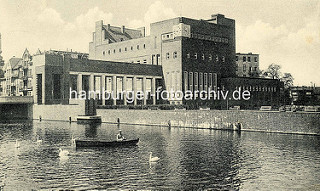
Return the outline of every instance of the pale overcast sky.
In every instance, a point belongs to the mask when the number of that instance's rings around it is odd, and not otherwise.
[[[295,80],[295,85],[310,85],[311,81],[320,87],[320,1],[316,0],[201,0],[194,1],[170,0],[157,1],[145,0],[130,1],[118,0],[19,0],[0,0],[0,32],[2,36],[2,54],[6,61],[13,56],[20,57],[26,47],[33,54],[38,48],[42,50],[57,49],[63,50],[72,49],[76,51],[88,52],[88,45],[92,38],[95,21],[102,20],[113,25],[133,27],[147,26],[151,22],[181,16],[199,19],[208,19],[211,14],[219,13],[236,20],[236,52],[251,52],[260,54],[260,68],[264,69],[273,62],[282,66],[282,72],[291,72]]]

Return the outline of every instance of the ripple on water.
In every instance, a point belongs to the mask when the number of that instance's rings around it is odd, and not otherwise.
[[[252,190],[264,188],[268,189],[300,189],[320,184],[318,177],[320,177],[320,154],[319,149],[320,143],[319,138],[308,136],[299,136],[259,133],[243,133],[239,136],[229,132],[221,131],[184,129],[152,127],[126,126],[121,127],[126,136],[134,138],[139,137],[141,141],[137,147],[121,148],[89,149],[75,149],[71,147],[71,136],[87,139],[97,139],[112,140],[118,129],[115,125],[101,124],[103,125],[95,127],[59,122],[33,122],[32,126],[19,125],[7,127],[1,125],[0,134],[0,177],[6,177],[6,186],[8,190],[55,189],[93,190],[104,189],[172,189],[190,190],[199,189],[227,190],[238,189]],[[149,164],[148,159],[150,151],[160,158],[160,162]],[[67,149],[71,155],[63,159],[59,157],[59,148]],[[35,144],[37,134],[43,139],[43,144]],[[18,149],[14,148],[16,138],[20,141],[22,146]]]

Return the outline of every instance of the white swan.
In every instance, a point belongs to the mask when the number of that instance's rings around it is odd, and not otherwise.
[[[157,161],[161,159],[157,157],[152,157],[152,152],[150,152],[149,161],[150,162],[157,162]]]
[[[59,157],[65,157],[69,155],[69,151],[61,149],[60,147],[59,150]]]
[[[19,144],[18,140],[16,140],[15,147],[16,148],[20,148],[20,142]]]
[[[40,139],[39,139],[38,135],[37,138],[36,142],[39,144],[41,144],[43,141]]]

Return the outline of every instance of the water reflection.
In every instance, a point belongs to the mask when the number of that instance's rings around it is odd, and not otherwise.
[[[96,125],[83,125],[74,123],[35,121],[30,124],[16,123],[0,125],[0,187],[4,179],[6,183],[5,189],[10,190],[53,189],[76,189],[80,190],[97,189],[204,189],[233,190],[244,189],[253,190],[262,188],[285,189],[300,189],[319,186],[320,167],[319,137],[260,133],[245,133],[239,134],[232,132],[224,131],[178,128],[135,126],[121,125],[121,130],[127,139],[141,138],[138,146],[123,148],[75,149],[71,143],[72,137],[79,139],[115,140],[119,127],[115,125],[106,124]],[[149,163],[149,151],[161,159],[155,163]],[[59,148],[69,151],[69,157],[59,157]],[[19,140],[21,147],[15,149],[15,140]],[[37,137],[41,137],[42,143],[37,145]]]

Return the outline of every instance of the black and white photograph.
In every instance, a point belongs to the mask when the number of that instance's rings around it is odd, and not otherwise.
[[[0,191],[81,190],[247,190],[320,190],[320,0],[176,0],[141,0],[135,1],[113,0],[0,0]]]

